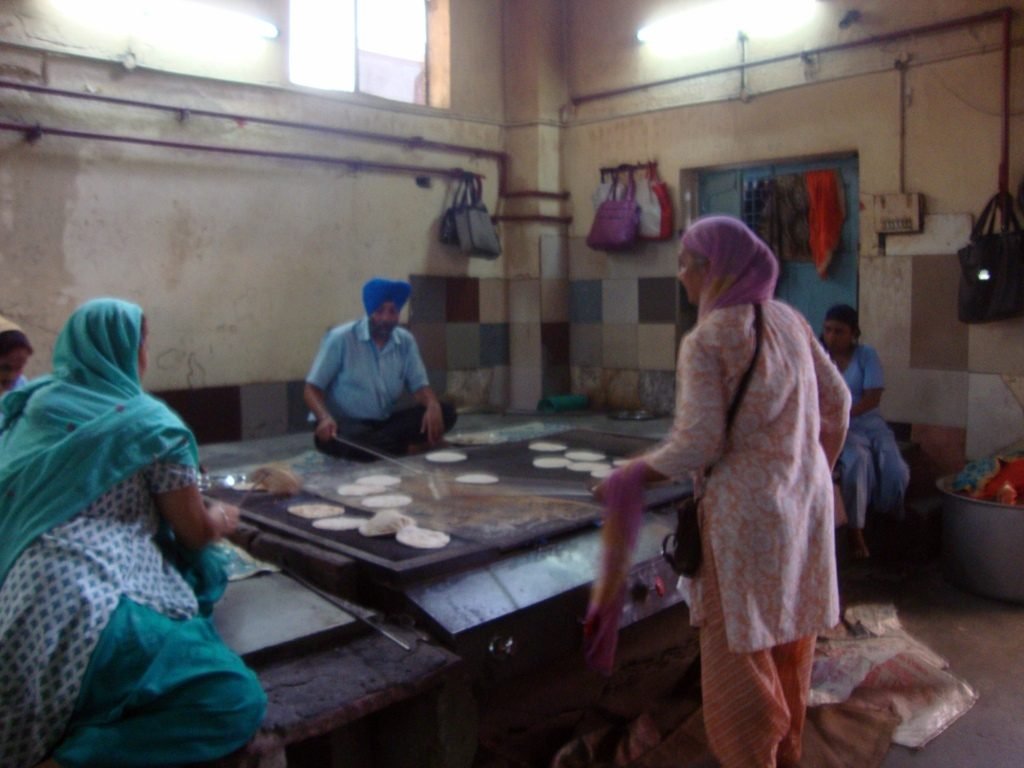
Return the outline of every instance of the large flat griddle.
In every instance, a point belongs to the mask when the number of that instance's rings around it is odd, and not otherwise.
[[[328,464],[304,474],[304,492],[284,500],[261,493],[243,493],[227,489],[216,490],[213,494],[243,505],[243,517],[248,521],[347,555],[373,569],[387,581],[403,583],[413,579],[449,572],[477,563],[493,561],[506,552],[594,526],[603,512],[588,490],[596,480],[567,469],[537,469],[532,460],[544,454],[529,449],[530,440],[464,448],[468,460],[453,464],[434,464],[422,456],[403,459],[403,468],[382,461],[370,465]],[[398,543],[393,537],[366,537],[355,531],[332,531],[315,528],[310,521],[287,512],[289,506],[316,501],[337,504],[344,514],[368,518],[376,511],[364,505],[366,497],[343,497],[337,494],[337,486],[354,482],[364,475],[383,473],[398,475],[402,482],[391,490],[413,497],[413,502],[401,510],[422,527],[445,531],[452,537],[448,546],[435,550],[414,549]],[[543,439],[565,444],[570,449],[600,451],[610,459],[634,456],[653,444],[651,440],[587,430],[569,430]],[[659,506],[687,493],[685,486],[667,486],[648,494],[648,506]],[[493,485],[463,485],[454,479],[464,473],[492,473],[501,479]]]

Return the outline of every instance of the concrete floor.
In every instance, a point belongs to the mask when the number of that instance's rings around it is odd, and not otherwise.
[[[844,604],[866,601],[894,603],[905,630],[949,661],[950,671],[970,684],[980,696],[974,707],[920,751],[892,745],[881,768],[1017,768],[1024,765],[1024,607],[972,595],[944,581],[936,552],[910,558],[890,557],[884,562],[870,561],[866,564],[844,565],[840,574]],[[207,470],[235,468],[289,458],[311,447],[310,435],[291,435],[283,437],[201,447],[201,454]],[[546,419],[574,428],[594,428],[604,431],[658,438],[664,433],[669,423],[665,419],[639,422],[613,421],[600,414],[556,414]],[[539,420],[538,414],[504,415],[462,414],[456,429],[460,431],[484,430]],[[640,633],[665,631],[664,623],[651,621],[649,630],[635,629]]]

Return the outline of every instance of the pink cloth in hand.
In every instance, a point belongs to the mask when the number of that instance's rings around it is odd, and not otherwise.
[[[635,461],[611,474],[605,485],[605,516],[602,537],[602,555],[599,575],[593,585],[583,631],[585,660],[589,668],[607,675],[611,675],[616,650],[619,624],[625,593],[626,578],[642,518],[644,505],[644,478],[648,469],[643,461]]]

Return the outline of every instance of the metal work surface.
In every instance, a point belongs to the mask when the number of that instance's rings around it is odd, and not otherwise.
[[[403,459],[403,468],[385,464],[355,465],[346,462],[328,463],[302,471],[304,490],[299,495],[281,499],[259,492],[243,492],[229,488],[211,489],[210,493],[243,506],[243,517],[248,521],[342,553],[363,562],[382,580],[401,584],[496,560],[504,553],[594,526],[601,519],[601,506],[591,497],[590,486],[597,482],[588,475],[566,469],[537,469],[532,461],[543,454],[529,449],[530,440],[504,444],[462,448],[468,459],[457,464],[434,464],[422,456]],[[289,507],[313,502],[337,505],[338,513],[368,520],[376,510],[366,504],[374,496],[354,497],[338,494],[338,487],[355,483],[363,476],[382,473],[393,474],[401,481],[384,492],[411,496],[412,503],[399,509],[420,527],[447,532],[451,537],[449,545],[437,550],[414,549],[397,542],[393,536],[365,537],[356,530],[325,530],[288,511]],[[650,445],[651,440],[586,430],[569,430],[544,438],[565,444],[568,448],[601,452],[610,460],[634,455]],[[660,506],[688,493],[686,485],[669,485],[648,493],[648,506]],[[466,473],[492,473],[500,480],[487,486],[462,484],[455,478]]]
[[[366,631],[352,616],[283,574],[265,573],[229,583],[223,597],[216,603],[212,618],[217,631],[230,648],[251,663],[302,650],[336,644],[356,634]]]

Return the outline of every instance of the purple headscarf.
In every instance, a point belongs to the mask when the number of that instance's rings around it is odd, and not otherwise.
[[[778,274],[778,262],[770,248],[740,220],[727,216],[715,215],[700,218],[686,230],[681,239],[682,248],[708,260],[708,268],[700,300],[700,315],[704,316],[714,309],[749,303],[758,303],[768,300],[773,296]]]

